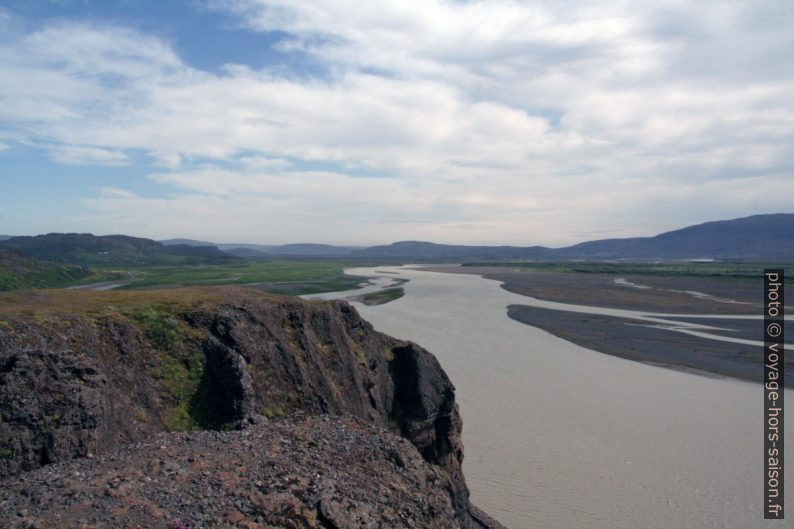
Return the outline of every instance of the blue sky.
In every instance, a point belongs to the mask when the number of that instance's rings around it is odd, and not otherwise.
[[[561,245],[594,238],[647,235],[704,221],[791,210],[794,179],[794,7],[788,1],[664,2],[373,1],[191,0],[173,1],[0,1],[0,234],[33,234],[54,231],[121,233],[157,238],[188,237],[223,242],[375,244],[410,238],[452,243]]]

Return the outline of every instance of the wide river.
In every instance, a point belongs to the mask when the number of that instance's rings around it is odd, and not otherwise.
[[[457,398],[464,421],[465,471],[473,502],[512,529],[744,529],[768,527],[794,527],[794,523],[763,521],[763,386],[727,378],[707,377],[639,363],[588,350],[506,317],[506,305],[525,303],[529,298],[501,289],[500,283],[471,275],[439,273],[392,267],[349,270],[348,274],[409,279],[404,298],[375,307],[356,303],[358,311],[381,332],[417,342],[436,355],[457,388]],[[791,390],[786,390],[786,399],[793,403]],[[787,490],[794,490],[791,480],[786,478]]]

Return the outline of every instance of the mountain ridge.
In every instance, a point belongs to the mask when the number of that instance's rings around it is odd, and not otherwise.
[[[84,233],[49,233],[35,236],[19,236],[0,241],[0,248],[6,248],[40,260],[60,263],[89,265],[131,266],[145,264],[196,264],[233,261],[236,257],[223,252],[214,246],[196,246],[180,244],[167,246],[153,240],[125,235],[110,235],[100,236]]]
[[[278,245],[213,243],[194,239],[171,239],[160,241],[123,235],[96,236],[89,234],[51,234],[0,239],[0,246],[43,260],[82,265],[111,264],[170,264],[180,259],[188,264],[217,262],[225,259],[318,258],[400,261],[408,260],[449,262],[475,259],[486,260],[577,260],[582,259],[605,260],[690,260],[704,259],[725,260],[794,260],[794,214],[776,213],[700,223],[652,236],[591,240],[564,247],[495,245],[489,246],[442,244],[428,241],[406,240],[367,248],[316,243],[297,243]]]
[[[482,246],[448,245],[422,241],[400,241],[389,245],[375,246],[353,254],[360,257],[436,259],[637,259],[794,259],[794,214],[776,213],[702,223],[648,237],[592,240],[561,248],[551,248],[540,246]]]

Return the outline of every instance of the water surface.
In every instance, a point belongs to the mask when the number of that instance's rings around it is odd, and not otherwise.
[[[474,502],[512,529],[655,529],[688,528],[741,529],[771,527],[762,516],[763,394],[762,385],[726,378],[711,378],[639,363],[588,350],[506,317],[506,306],[526,303],[529,298],[501,289],[498,282],[470,275],[377,267],[391,278],[409,279],[404,297],[384,305],[366,306],[357,302],[356,309],[380,331],[419,343],[435,354],[454,382],[464,422],[465,471]],[[373,268],[351,270],[356,275],[378,275]],[[791,403],[791,390],[785,392]]]

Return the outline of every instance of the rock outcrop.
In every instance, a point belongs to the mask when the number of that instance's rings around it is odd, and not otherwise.
[[[120,446],[142,441],[164,431],[238,428],[299,411],[314,415],[353,416],[406,438],[439,475],[460,527],[470,528],[468,493],[462,473],[461,423],[454,397],[454,388],[434,357],[418,345],[379,334],[345,302],[319,303],[266,295],[246,289],[232,287],[148,292],[38,292],[0,301],[0,475],[10,475],[68,459],[105,454]]]
[[[309,416],[298,414],[266,424],[228,432],[203,432],[160,435],[146,442],[123,445],[92,459],[79,459],[52,465],[5,479],[0,494],[0,517],[7,529],[63,529],[87,527],[204,528],[212,527],[349,529],[354,528],[457,529],[459,525],[442,481],[408,441],[354,417]]]

